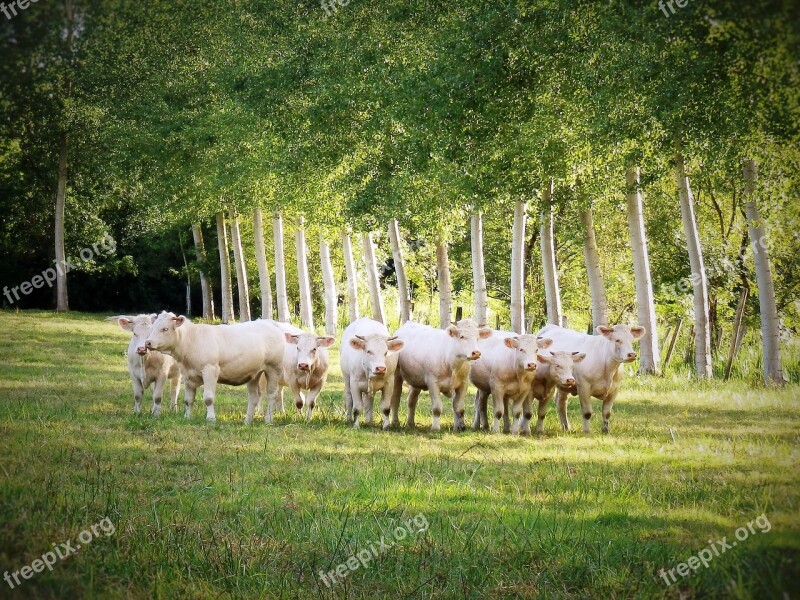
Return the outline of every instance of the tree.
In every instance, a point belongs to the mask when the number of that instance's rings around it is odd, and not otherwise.
[[[773,278],[768,246],[763,242],[766,238],[764,226],[756,203],[757,165],[753,159],[746,159],[744,163],[745,195],[745,208],[749,235],[754,254],[759,301],[763,352],[763,373],[765,382],[780,385],[784,385],[784,379],[780,343],[780,325],[777,311]]]
[[[325,320],[325,330],[327,335],[335,335],[337,331],[338,311],[338,298],[330,253],[330,247],[324,236],[320,232],[320,256],[324,288]]]
[[[254,240],[257,266],[259,275],[259,280],[261,303],[261,316],[265,319],[272,319],[272,293],[269,269],[266,254],[262,208],[256,207],[253,212],[254,234]]]
[[[297,228],[295,232],[296,254],[298,279],[300,302],[300,312],[302,327],[310,331],[314,331],[313,312],[313,308],[311,298],[311,291],[308,270],[307,250],[305,239],[305,221],[304,217],[300,216],[297,221]]]
[[[481,211],[475,210],[471,217],[471,254],[473,277],[473,283],[475,319],[481,325],[488,323],[488,307],[487,288],[484,263],[483,232],[483,217]]]
[[[540,238],[547,309],[547,318],[549,324],[563,325],[563,315],[555,253],[554,230],[554,221],[552,201],[552,189],[553,183],[550,179],[542,192],[542,203],[540,233]]]
[[[608,325],[608,305],[603,275],[600,264],[600,258],[596,241],[592,207],[588,207],[579,213],[583,227],[583,250],[590,290],[592,306],[592,321],[594,329],[602,325]]]
[[[207,320],[211,320],[215,319],[214,310],[212,286],[207,273],[207,261],[205,247],[200,223],[192,223],[192,231],[195,248],[195,253],[199,268],[199,274],[201,286],[202,304],[202,311],[203,319]]]
[[[439,291],[439,319],[441,328],[446,329],[452,323],[452,288],[450,268],[448,253],[448,245],[446,241],[440,237],[436,243],[436,255],[437,275]]]
[[[289,322],[289,313],[286,283],[286,272],[284,252],[284,241],[283,220],[280,211],[274,213],[273,222],[276,283],[277,301],[277,320],[281,322]]]
[[[391,219],[388,226],[390,243],[391,247],[397,280],[400,312],[400,320],[401,324],[407,322],[411,317],[411,301],[409,288],[400,242],[400,236],[398,224],[396,219]]]
[[[359,316],[357,279],[355,265],[353,258],[351,239],[349,233],[345,232],[342,237],[343,243],[343,254],[345,266],[347,285],[347,293],[348,315],[350,322],[357,320]]]
[[[632,167],[626,170],[627,198],[627,216],[634,266],[638,320],[638,324],[645,327],[646,333],[640,340],[640,374],[656,374],[659,370],[660,354],[659,352],[655,306],[643,212],[639,167]]]
[[[525,334],[524,295],[525,232],[527,204],[522,200],[515,202],[514,208],[511,256],[511,279],[510,283],[511,297],[511,330],[519,334]]]
[[[222,311],[221,319],[223,323],[231,323],[235,318],[233,310],[233,300],[230,261],[224,213],[218,212],[215,217],[217,230],[218,248],[220,265]]]
[[[380,289],[380,285],[375,258],[373,241],[370,233],[366,232],[362,234],[362,242],[363,258],[367,274],[367,279],[370,297],[370,302],[374,320],[385,323],[383,302]]]
[[[245,264],[238,216],[235,209],[230,209],[229,214],[231,233],[231,240],[237,277],[238,297],[240,320],[243,322],[251,320],[249,298],[249,288],[247,278],[247,273]]]

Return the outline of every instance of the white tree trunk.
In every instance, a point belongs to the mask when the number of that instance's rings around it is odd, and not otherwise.
[[[406,275],[403,257],[400,242],[400,238],[399,227],[396,219],[391,219],[388,226],[390,243],[392,251],[398,287],[399,304],[400,314],[400,323],[402,324],[411,319],[411,301],[408,281]]]
[[[205,270],[206,258],[206,252],[201,227],[199,223],[192,223],[192,231],[195,248],[195,253],[199,266],[199,273],[201,286],[202,300],[202,312],[204,320],[213,320],[215,316],[214,314],[213,293],[211,283]]]
[[[304,226],[304,217],[300,216],[298,220],[295,235],[297,268],[300,302],[301,324],[303,328],[310,331],[314,331],[313,315],[307,257]]]
[[[65,201],[67,178],[67,159],[68,141],[67,134],[63,133],[60,137],[59,146],[59,158],[57,176],[57,187],[55,203],[55,216],[54,231],[56,275],[56,311],[61,312],[69,311],[68,299],[65,245]]]
[[[544,188],[542,196],[542,206],[540,232],[540,239],[543,264],[543,276],[545,288],[548,324],[563,325],[563,314],[561,302],[554,242],[554,223],[552,201],[552,188],[553,184],[552,179]]]
[[[471,253],[473,276],[473,285],[475,309],[475,320],[481,325],[488,323],[488,301],[484,262],[482,213],[476,210],[471,217]]]
[[[345,232],[343,235],[343,251],[347,283],[348,318],[351,323],[359,318],[358,295],[357,275],[355,265],[353,258],[351,238],[349,233]]]
[[[374,320],[384,323],[384,310],[374,252],[374,248],[372,238],[370,233],[362,233],[362,245],[364,261],[367,274],[367,278],[370,295],[370,301]]]
[[[590,291],[592,307],[592,321],[595,328],[601,325],[608,325],[608,306],[605,285],[600,263],[600,258],[596,241],[592,208],[590,207],[580,213],[581,221],[583,225],[583,233],[584,239],[583,250]]]
[[[447,328],[452,322],[452,291],[451,278],[448,255],[448,246],[446,241],[440,238],[437,242],[436,248],[437,273],[439,292],[439,311],[440,327],[443,329]]]
[[[262,208],[258,207],[254,209],[253,217],[254,229],[254,240],[257,264],[259,276],[259,282],[261,302],[261,316],[265,319],[272,319],[272,293],[269,269],[267,260],[264,233]]]
[[[216,214],[216,221],[220,267],[221,289],[222,311],[221,319],[223,323],[229,323],[235,320],[235,316],[233,313],[233,302],[229,252],[225,222],[224,213],[220,212]]]
[[[229,209],[229,215],[231,234],[231,241],[233,249],[235,267],[237,276],[238,302],[239,306],[240,322],[251,321],[249,301],[249,290],[247,278],[247,274],[242,245],[238,216],[234,209]]]
[[[328,243],[320,233],[320,256],[324,290],[325,314],[325,330],[327,335],[335,336],[337,331],[338,311],[338,298],[330,253],[330,248]]]
[[[745,191],[746,197],[745,208],[748,225],[748,230],[754,257],[759,300],[763,353],[763,369],[765,382],[780,385],[784,385],[784,379],[780,343],[780,330],[770,258],[766,242],[765,231],[756,202],[757,165],[754,160],[746,159],[744,165]]]
[[[696,377],[701,378],[712,378],[710,333],[709,322],[709,307],[707,283],[707,279],[694,209],[694,201],[688,177],[685,172],[685,162],[683,156],[679,151],[676,155],[675,174],[677,182],[681,214],[687,245],[690,263],[693,288],[695,327],[695,359]]]
[[[511,297],[511,330],[519,334],[525,334],[524,295],[524,267],[526,216],[527,203],[523,201],[516,201],[514,207],[512,233],[510,293]]]
[[[640,374],[657,374],[660,369],[660,355],[658,334],[648,248],[644,223],[642,194],[641,192],[639,167],[633,167],[626,171],[627,197],[627,213],[634,268],[637,304],[638,324],[646,328],[646,333],[640,340]]]
[[[277,315],[277,320],[281,322],[289,322],[289,314],[286,280],[286,275],[284,251],[284,243],[283,220],[280,212],[276,212],[273,219],[274,250],[275,260]]]

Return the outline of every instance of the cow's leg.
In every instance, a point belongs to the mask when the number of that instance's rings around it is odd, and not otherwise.
[[[583,433],[590,433],[590,421],[592,414],[592,396],[590,390],[583,389],[579,389],[579,397],[583,419]]]
[[[609,433],[610,418],[613,406],[617,392],[615,391],[603,400],[602,409],[602,415],[603,419],[602,430],[603,433]]]
[[[144,389],[141,380],[137,377],[133,377],[131,378],[134,396],[134,413],[138,416],[141,412],[141,405],[143,394]]]
[[[353,427],[357,429],[360,427],[360,423],[364,410],[366,392],[362,392],[359,388],[352,389],[353,411]]]
[[[258,387],[259,397],[256,406],[254,410],[254,415],[261,413],[263,409],[263,405],[262,403],[266,388],[266,380],[263,372],[258,379]]]
[[[560,420],[563,430],[570,431],[570,427],[569,422],[567,416],[567,404],[569,392],[559,390],[557,394],[557,408]]]
[[[522,435],[530,435],[531,433],[530,423],[533,415],[532,410],[532,406],[533,396],[532,392],[526,393],[522,402],[522,417],[520,422],[519,433]]]
[[[351,388],[352,385],[350,381],[349,377],[345,377],[344,380],[344,394],[343,394],[345,402],[346,422],[348,423],[352,422],[353,398]]]
[[[473,430],[488,429],[488,423],[486,414],[488,394],[480,389],[476,389],[475,402],[475,413],[473,421]]]
[[[466,382],[453,392],[453,401],[454,423],[453,428],[454,432],[463,432],[466,428],[465,417],[465,404],[464,399],[466,394],[467,388]]]
[[[245,420],[245,424],[252,424],[254,414],[260,401],[261,374],[247,383],[248,403]]]
[[[207,409],[206,420],[212,422],[216,420],[214,405],[216,393],[217,381],[219,373],[218,367],[207,366],[203,371],[203,392],[204,402]]]
[[[421,389],[410,386],[407,398],[408,412],[406,427],[410,429],[415,427],[415,412],[419,396]]]
[[[504,409],[503,416],[503,433],[509,433],[511,430],[510,416],[511,412],[510,407],[510,398],[506,395],[503,400],[503,405]]]
[[[535,430],[536,434],[543,433],[543,424],[546,414],[549,403],[552,397],[552,393],[544,398],[538,400],[537,419],[537,424]]]
[[[371,425],[373,421],[373,411],[374,405],[375,393],[367,393],[364,399],[364,424]]]
[[[314,388],[309,389],[305,397],[304,405],[306,408],[306,421],[310,421],[313,416],[313,412],[316,405],[316,400],[321,391],[322,387],[322,382]]]
[[[196,394],[197,386],[185,379],[184,386],[184,395],[185,411],[184,416],[186,419],[190,419],[192,415],[192,410]]]
[[[392,386],[388,378],[381,390],[381,400],[379,404],[379,409],[382,415],[382,430],[388,430],[392,424],[391,419],[391,408]]]
[[[403,383],[399,367],[395,371],[391,387],[390,396],[391,425],[399,428],[399,410],[400,398],[402,393]]]
[[[265,423],[270,424],[273,422],[274,416],[279,404],[279,390],[278,386],[281,375],[281,367],[264,372],[266,383],[266,408],[264,416]]]
[[[431,427],[432,431],[440,431],[441,416],[443,407],[442,403],[441,394],[437,381],[431,376],[426,382],[427,383],[428,391],[431,400],[432,422]]]
[[[519,434],[520,429],[520,425],[522,414],[522,404],[523,406],[524,395],[519,395],[513,399],[513,418],[511,422],[510,428],[510,432],[513,436]]]
[[[300,386],[295,382],[289,385],[295,398],[295,407],[301,412],[305,404],[305,396]],[[279,396],[283,396],[280,390],[279,392]]]
[[[177,399],[179,394],[181,379],[180,373],[176,372],[176,373],[170,376],[170,410],[177,413]]]
[[[493,382],[491,385],[491,393],[493,401],[493,408],[494,419],[492,429],[492,433],[500,433],[500,421],[504,416],[504,400],[505,392],[503,386]]]
[[[166,383],[166,376],[162,375],[154,381],[153,398],[153,405],[151,411],[153,416],[156,417],[160,416],[163,393],[164,387]]]

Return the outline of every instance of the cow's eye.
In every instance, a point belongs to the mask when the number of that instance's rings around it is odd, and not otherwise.
[[[311,355],[314,355],[316,353],[316,349],[312,349],[310,352]]]
[[[368,349],[366,353],[369,355],[373,355],[373,352],[369,350]]]
[[[465,336],[461,335],[459,336],[461,340],[462,338],[462,340],[465,339]]]
[[[161,332],[166,333],[168,330],[168,328],[163,328],[162,327]]]
[[[616,344],[619,345],[623,344],[622,343],[622,341],[620,340],[616,340]]]

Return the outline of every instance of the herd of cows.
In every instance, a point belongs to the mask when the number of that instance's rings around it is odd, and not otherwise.
[[[488,397],[493,396],[493,432],[499,433],[502,421],[504,431],[529,435],[534,397],[538,402],[536,432],[542,432],[547,407],[555,392],[561,426],[568,431],[567,402],[569,395],[579,395],[584,432],[589,432],[593,397],[602,400],[603,432],[608,432],[611,411],[620,386],[623,364],[636,360],[633,343],[646,333],[644,327],[621,325],[598,327],[594,336],[550,324],[535,334],[518,334],[490,329],[466,318],[442,330],[408,321],[391,336],[385,325],[366,317],[352,322],[342,333],[340,355],[347,420],[357,428],[362,420],[371,424],[375,395],[381,391],[379,408],[383,416],[382,428],[399,427],[398,411],[404,382],[408,386],[406,427],[415,426],[415,410],[421,390],[428,391],[432,406],[432,431],[441,430],[442,395],[452,398],[455,431],[465,431],[465,398],[469,382],[476,386],[474,429],[488,429]],[[319,394],[325,384],[329,367],[328,349],[336,339],[305,332],[289,324],[263,319],[231,325],[196,324],[184,317],[166,311],[159,314],[114,317],[120,326],[132,334],[126,357],[133,387],[136,413],[140,413],[143,392],[153,384],[153,416],[159,416],[164,386],[169,379],[171,408],[176,411],[180,381],[184,383],[185,417],[190,418],[198,386],[202,386],[207,420],[216,420],[214,405],[218,383],[248,387],[248,403],[245,422],[251,423],[266,394],[265,422],[271,423],[277,410],[283,411],[283,389],[291,387],[297,407],[310,420]]]

